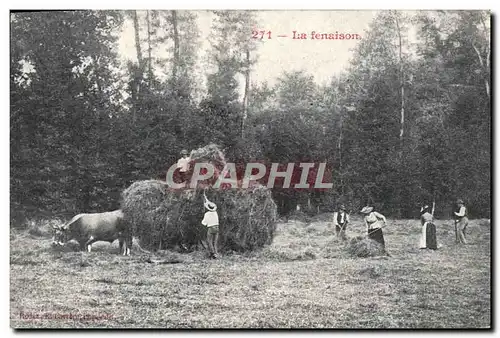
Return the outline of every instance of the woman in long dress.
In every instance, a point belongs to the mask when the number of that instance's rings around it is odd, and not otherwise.
[[[419,245],[420,249],[430,249],[435,250],[437,249],[436,230],[434,222],[433,216],[430,212],[430,208],[427,204],[421,208],[421,217],[420,217],[422,228],[422,232]]]
[[[385,216],[375,211],[373,211],[373,207],[366,206],[360,211],[365,215],[364,218],[365,224],[367,228],[368,236],[371,239],[379,243],[385,248],[385,242],[382,229],[387,223]]]

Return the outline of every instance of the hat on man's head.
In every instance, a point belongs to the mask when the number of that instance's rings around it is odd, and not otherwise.
[[[373,207],[366,206],[359,212],[364,213],[370,213],[373,209]]]
[[[183,149],[180,154],[183,155],[188,155],[189,153],[187,150]]]
[[[425,204],[421,207],[420,213],[421,211],[421,213],[423,212],[430,208],[429,205]]]
[[[464,201],[461,199],[457,199],[456,204],[464,204]]]
[[[340,210],[346,210],[346,208],[344,204],[341,204],[339,207]]]
[[[217,208],[216,204],[212,202],[205,202],[204,204],[205,208],[209,210],[210,211],[215,211]]]

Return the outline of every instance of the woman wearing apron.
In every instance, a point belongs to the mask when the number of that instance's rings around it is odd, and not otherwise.
[[[385,242],[382,229],[387,223],[385,216],[375,211],[373,211],[373,207],[366,206],[360,211],[365,215],[364,220],[366,225],[369,238],[379,243],[385,248]]]
[[[421,216],[422,232],[419,245],[420,249],[430,249],[435,250],[437,249],[436,230],[435,226],[433,222],[433,217],[430,212],[430,208],[427,204],[421,208]]]

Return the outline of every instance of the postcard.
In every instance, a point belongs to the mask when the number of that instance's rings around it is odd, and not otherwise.
[[[480,10],[364,10],[147,10],[10,11],[10,324],[13,329],[67,328],[144,329],[420,329],[492,330],[491,221],[492,117],[491,12]]]

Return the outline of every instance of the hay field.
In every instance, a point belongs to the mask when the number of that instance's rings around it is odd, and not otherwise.
[[[181,254],[163,251],[152,258],[133,249],[132,257],[117,256],[118,244],[96,243],[91,253],[59,252],[50,247],[51,240],[42,228],[28,231],[11,231],[10,285],[11,326],[15,328],[52,328],[61,327],[84,328],[108,327],[149,328],[452,328],[490,328],[490,305],[490,226],[487,220],[472,220],[467,232],[470,244],[460,247],[455,245],[452,221],[437,221],[438,243],[443,246],[436,252],[418,250],[420,225],[417,220],[389,220],[389,226],[385,229],[387,248],[392,257],[352,258],[334,236],[333,229],[327,220],[330,215],[323,215],[310,223],[290,220],[279,224],[273,244],[258,252],[242,255],[227,255],[219,260],[207,260],[202,253]],[[362,220],[354,218],[348,229],[350,238],[363,232]],[[95,316],[94,320],[82,318],[85,314]],[[47,317],[37,320],[36,315]]]

